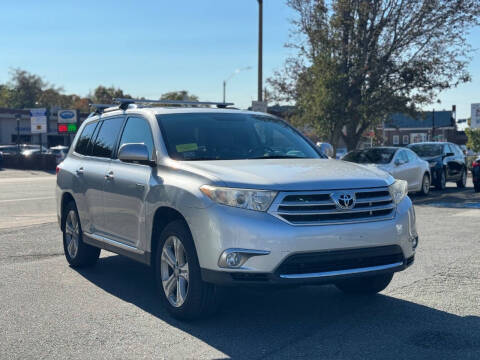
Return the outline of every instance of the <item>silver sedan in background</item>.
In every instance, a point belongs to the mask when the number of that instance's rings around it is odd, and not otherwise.
[[[408,181],[408,192],[419,192],[424,195],[428,194],[430,190],[431,180],[430,168],[428,162],[421,159],[412,151],[406,148],[390,147],[377,147],[360,150],[355,150],[348,153],[341,160],[357,163],[371,167],[375,167],[390,173],[394,178]]]

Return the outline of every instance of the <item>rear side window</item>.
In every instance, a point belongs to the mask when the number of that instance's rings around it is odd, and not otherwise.
[[[151,159],[153,155],[154,146],[153,143],[153,138],[150,127],[146,120],[142,118],[136,117],[129,117],[126,124],[120,141],[119,148],[124,144],[133,143],[141,143],[147,146]]]
[[[117,139],[123,122],[123,118],[119,117],[118,118],[114,118],[103,120],[101,127],[95,140],[93,143],[92,156],[110,158],[113,154]]]
[[[411,162],[416,161],[417,157],[417,155],[411,151],[408,150],[404,150],[407,156],[409,161]]]
[[[97,125],[97,122],[95,122],[87,125],[86,125],[81,134],[78,140],[75,148],[75,152],[79,154],[86,155],[87,155],[88,147],[90,141]]]

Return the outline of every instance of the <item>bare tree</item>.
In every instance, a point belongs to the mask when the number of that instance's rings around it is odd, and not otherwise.
[[[435,101],[440,92],[471,80],[466,66],[470,60],[471,48],[466,41],[466,35],[472,27],[479,24],[480,0],[287,0],[288,5],[297,13],[293,22],[292,41],[287,45],[298,50],[297,56],[288,59],[283,69],[276,72],[269,82],[278,100],[296,101],[299,111],[298,120],[315,127],[334,143],[342,136],[350,150],[356,148],[365,130],[385,120],[390,113],[399,111],[413,113],[421,106]]]

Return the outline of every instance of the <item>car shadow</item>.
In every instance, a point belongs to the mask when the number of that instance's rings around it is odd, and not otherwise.
[[[426,197],[418,194],[409,194],[415,206],[429,206],[449,208],[480,209],[480,193],[475,193],[473,187],[468,187],[460,189],[455,186],[450,186],[442,191],[432,188],[430,192]]]
[[[431,358],[480,358],[480,318],[476,316],[463,317],[408,301],[385,295],[370,297],[360,297],[346,296],[331,286],[315,287],[311,286],[283,289],[255,289],[227,288],[222,290],[222,303],[217,313],[212,317],[192,322],[183,322],[172,318],[159,301],[150,268],[124,257],[115,255],[100,258],[95,268],[78,270],[83,277],[110,294],[130,303],[175,327],[201,340],[231,358],[321,358],[338,359]]]

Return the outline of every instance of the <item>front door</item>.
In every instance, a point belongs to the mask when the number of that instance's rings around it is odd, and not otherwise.
[[[104,211],[106,234],[108,238],[139,248],[145,233],[145,197],[148,192],[149,182],[152,172],[152,167],[148,165],[121,162],[117,159],[113,159],[106,174],[107,178],[104,194]],[[147,120],[139,116],[129,116],[126,122],[119,143],[118,150],[125,144],[136,143],[145,144],[149,150],[150,155],[153,160],[154,149],[152,133]]]

